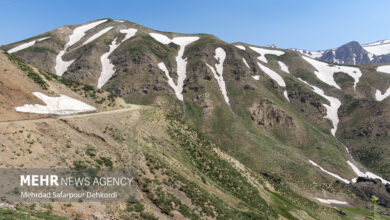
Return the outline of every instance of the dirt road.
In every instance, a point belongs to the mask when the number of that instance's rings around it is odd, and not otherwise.
[[[142,107],[141,106],[135,105],[130,105],[126,108],[112,110],[101,112],[90,113],[78,114],[71,115],[53,116],[44,118],[28,119],[23,120],[5,121],[0,121],[0,125],[5,125],[14,123],[31,122],[36,122],[53,121],[63,119],[83,118],[89,117],[93,117],[101,115],[106,115],[125,112],[138,110]]]

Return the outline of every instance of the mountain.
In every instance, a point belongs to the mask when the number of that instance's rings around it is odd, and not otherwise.
[[[338,217],[337,213],[330,208],[321,206],[299,195],[288,188],[277,178],[265,173],[260,173],[250,169],[220,149],[215,143],[211,142],[198,132],[160,109],[146,106],[125,104],[120,98],[109,98],[108,93],[45,72],[27,64],[22,60],[12,55],[1,53],[0,58],[2,68],[0,72],[1,82],[7,85],[6,89],[15,93],[9,93],[2,89],[1,94],[16,95],[15,99],[3,101],[1,106],[5,108],[1,115],[5,116],[0,123],[1,131],[0,137],[2,156],[1,166],[9,168],[96,167],[106,168],[130,166],[138,170],[136,178],[137,196],[126,202],[117,202],[106,205],[99,203],[78,202],[66,203],[53,202],[48,205],[44,203],[25,203],[11,204],[1,203],[0,216],[12,219],[72,219],[76,218],[91,219],[172,219],[190,218],[194,219],[223,217],[249,219],[277,218],[277,216],[287,216],[304,219],[308,216]],[[45,107],[55,107],[48,103],[41,103],[40,98],[31,95],[39,92],[53,98],[65,94],[70,97],[97,107],[93,112],[80,115],[68,115],[64,112],[48,118],[44,111],[39,114],[29,114],[19,111],[21,106],[27,107],[25,103],[30,103],[30,109],[39,105],[41,110]],[[299,201],[301,205],[292,205],[293,201]],[[30,78],[32,72],[35,77]],[[59,108],[64,105],[55,105]]]
[[[98,204],[87,210],[88,203],[75,203],[72,213],[91,219],[97,210],[106,218],[146,218],[152,215],[160,219],[198,218],[265,219],[285,218],[290,219],[340,219],[363,218],[368,215],[371,195],[379,196],[379,213],[385,219],[390,207],[388,189],[390,152],[388,147],[390,127],[390,76],[387,64],[365,64],[350,66],[331,64],[314,59],[297,51],[251,45],[242,42],[230,44],[208,34],[184,34],[156,31],[131,22],[106,18],[77,25],[64,26],[32,38],[0,47],[4,52],[2,58],[8,67],[0,69],[5,79],[0,79],[8,88],[1,91],[3,120],[10,116],[19,123],[0,122],[3,131],[0,138],[8,153],[5,158],[14,158],[19,153],[17,160],[8,160],[3,166],[45,167],[62,166],[99,166],[99,158],[110,158],[111,162],[102,166],[133,167],[137,169],[137,197],[129,203],[108,206],[102,210]],[[42,104],[49,99],[35,92],[51,97],[64,94],[85,104],[82,109],[52,108],[26,104]],[[346,46],[341,52],[365,53],[356,42]],[[52,211],[58,215],[69,215],[58,203]],[[43,114],[71,114],[52,121]],[[19,98],[10,99],[8,93],[17,90]],[[27,146],[29,132],[33,137],[34,143]],[[370,54],[354,57],[361,62]],[[17,73],[23,77],[23,81],[11,76]],[[90,147],[94,148],[94,155],[88,154]],[[81,110],[85,113],[81,115],[71,115]],[[34,141],[43,136],[45,141]],[[32,146],[32,153],[25,153]],[[341,56],[350,60],[352,56]]]
[[[357,42],[356,41],[352,41],[340,47],[333,51],[334,50],[329,50],[325,52],[324,53],[319,59],[327,62],[340,63],[351,64],[355,65],[357,64],[368,63],[371,61],[369,57],[369,53]]]
[[[318,51],[300,50],[296,50],[303,54],[322,61],[341,64],[352,65],[360,64],[379,63],[390,63],[390,40],[383,40],[372,43],[362,45],[358,42],[352,41],[337,48],[333,49]]]

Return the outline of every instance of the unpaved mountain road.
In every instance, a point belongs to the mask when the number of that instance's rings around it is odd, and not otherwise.
[[[112,110],[100,112],[91,113],[77,114],[70,115],[56,116],[47,117],[43,118],[29,119],[20,120],[6,121],[0,121],[0,125],[4,125],[16,123],[31,122],[37,122],[52,121],[64,119],[84,118],[111,114],[120,113],[138,110],[142,108],[143,108],[143,106],[133,105],[128,105],[128,107],[119,109]]]

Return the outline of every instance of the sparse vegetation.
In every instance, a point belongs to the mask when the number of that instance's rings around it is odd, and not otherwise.
[[[0,209],[0,219],[3,220],[9,220],[30,219],[35,219],[56,220],[65,220],[69,218],[61,217],[51,214],[51,210],[45,211],[40,211],[34,210],[30,208],[22,208],[21,206],[17,206],[16,210],[8,209]]]
[[[59,83],[60,81],[61,83],[75,91],[76,88],[79,87],[80,83],[77,82],[66,78],[64,77],[60,77],[59,79]]]
[[[372,203],[372,220],[375,220],[376,218],[376,211],[377,207],[376,206],[378,201],[378,197],[377,197],[373,195],[371,199]]]
[[[100,158],[103,162],[104,165],[108,167],[112,167],[113,165],[113,163],[111,159],[107,157],[100,157]]]
[[[78,170],[87,168],[88,167],[85,161],[78,160],[74,160],[76,161],[73,161],[73,165],[74,169]]]
[[[42,89],[47,90],[48,88],[48,84],[43,80],[39,74],[34,71],[32,67],[25,63],[25,61],[18,57],[11,54],[5,53],[10,61],[17,65],[22,71],[26,73],[29,78],[30,78],[42,88]]]
[[[199,172],[205,175],[217,183],[228,192],[229,192],[241,199],[249,205],[253,207],[253,210],[261,210],[268,215],[272,216],[277,215],[266,203],[260,196],[260,194],[257,189],[252,186],[240,173],[229,164],[218,156],[213,150],[213,145],[199,134],[194,137],[189,136],[190,133],[194,134],[195,130],[188,128],[185,130],[181,129],[171,124],[169,132],[171,136],[182,148],[188,152],[193,165],[199,170]]]

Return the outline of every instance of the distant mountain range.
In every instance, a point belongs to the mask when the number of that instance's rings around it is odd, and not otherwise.
[[[390,62],[390,40],[382,40],[376,42],[362,45],[356,41],[352,41],[334,49],[332,49],[317,51],[304,50],[296,49],[301,53],[316,59],[323,61],[334,63],[352,65],[374,63],[386,63]]]

